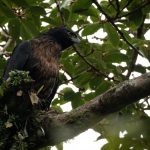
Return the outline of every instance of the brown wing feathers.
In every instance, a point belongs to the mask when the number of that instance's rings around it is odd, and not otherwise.
[[[33,59],[35,59],[37,63],[36,68],[34,68],[34,70],[38,70],[39,74],[37,76],[37,74],[32,78],[35,78],[35,83],[34,88],[36,91],[42,86],[43,86],[42,90],[38,93],[39,98],[41,99],[45,99],[46,102],[43,102],[45,103],[40,105],[45,105],[40,107],[49,107],[50,103],[54,96],[56,92],[56,90],[58,86],[59,67],[58,57],[61,49],[61,47],[54,41],[50,41],[49,39],[45,38],[44,39],[32,40],[32,44],[33,55]],[[43,108],[41,109],[45,109],[47,108]]]
[[[9,76],[9,72],[13,70],[22,70],[29,71],[30,75],[35,82],[32,88],[32,90],[36,93],[38,93],[39,100],[42,105],[41,109],[48,109],[51,102],[56,92],[58,86],[59,66],[59,58],[61,51],[62,51],[75,43],[79,42],[79,40],[77,36],[71,31],[63,27],[59,27],[61,28],[55,28],[51,29],[46,32],[43,33],[39,36],[29,41],[25,41],[19,44],[14,50],[9,60],[4,73],[3,78],[6,81]],[[41,89],[40,91],[38,90]]]

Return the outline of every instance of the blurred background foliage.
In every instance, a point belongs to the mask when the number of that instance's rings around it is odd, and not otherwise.
[[[82,40],[80,44],[74,48],[72,47],[62,53],[60,64],[61,69],[60,74],[60,89],[58,90],[58,94],[52,104],[53,108],[63,111],[61,105],[66,104],[71,104],[72,109],[73,109],[83,104],[117,84],[125,80],[144,73],[149,72],[150,68],[149,59],[150,61],[150,35],[148,40],[146,35],[150,34],[150,0],[99,0],[98,2],[95,0],[15,0],[0,0],[0,76],[2,76],[6,63],[14,47],[23,40],[28,40],[36,36],[41,32],[53,27],[65,25],[79,34]],[[137,150],[150,149],[150,119],[147,112],[150,108],[150,101],[148,97],[140,101],[125,108],[119,112],[111,115],[103,120],[93,129],[101,134],[97,140],[107,139],[108,143],[103,146],[101,150],[119,150],[135,149]],[[58,150],[63,150],[63,144],[57,146]]]

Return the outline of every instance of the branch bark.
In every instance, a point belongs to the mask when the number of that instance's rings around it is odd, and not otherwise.
[[[130,80],[128,80],[122,83],[102,94],[78,108],[66,113],[61,114],[49,112],[42,112],[38,113],[37,117],[40,122],[41,126],[46,134],[41,138],[36,137],[38,136],[31,135],[28,144],[31,149],[37,149],[37,148],[49,145],[55,145],[63,141],[65,141],[72,138],[85,131],[89,128],[92,127],[108,115],[114,112],[116,112],[120,110],[124,107],[141,99],[149,95],[150,95],[150,73],[147,73],[137,78]]]

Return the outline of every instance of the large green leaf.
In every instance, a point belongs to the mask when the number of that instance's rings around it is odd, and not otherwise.
[[[93,6],[91,6],[87,9],[74,12],[76,13],[87,16],[92,16],[98,18],[99,17],[99,13],[97,9]]]
[[[88,87],[88,83],[92,77],[92,74],[91,74],[87,72],[84,72],[81,74],[80,75],[74,82],[75,85],[80,88],[87,88]]]
[[[128,56],[119,52],[108,52],[110,53],[106,53],[103,58],[105,62],[106,61],[108,63],[115,63],[126,62],[128,60]]]
[[[8,22],[8,20],[6,16],[0,16],[0,25],[2,25],[2,26]]]
[[[16,19],[10,19],[9,22],[8,26],[10,35],[14,38],[12,39],[18,39],[20,35],[20,23],[19,19],[15,18]]]
[[[61,20],[56,19],[58,20],[54,19],[56,18],[49,17],[45,17],[40,20],[43,22],[45,22],[50,24],[54,26],[59,26],[61,24]]]
[[[15,18],[16,17],[13,11],[11,10],[13,9],[11,9],[5,5],[5,4],[0,1],[0,13],[9,18]]]
[[[136,65],[135,66],[135,71],[136,71],[143,74],[146,73],[146,67],[143,66],[139,64],[138,64]]]
[[[136,11],[130,14],[129,17],[129,22],[131,26],[133,29],[137,29],[141,24],[143,21],[143,16],[144,18],[142,11],[143,10],[140,10]]]
[[[108,35],[108,37],[110,41],[114,47],[118,47],[120,40],[119,36],[115,28],[109,23],[105,23],[104,27]]]
[[[40,18],[39,17],[37,18],[33,16],[29,16],[27,19],[21,20],[21,35],[23,38],[24,39],[30,39],[39,34],[39,27],[38,20],[36,20]]]
[[[11,0],[0,0],[10,9],[11,9],[12,5],[12,4]]]
[[[92,2],[92,0],[84,0],[80,1],[82,0],[78,0],[73,4],[72,11],[75,12],[81,12],[86,10],[91,6]]]
[[[96,94],[98,94],[98,95],[104,92],[110,88],[112,84],[110,83],[112,82],[107,81],[103,80],[105,81],[102,81],[99,85],[96,90]]]
[[[13,0],[13,4],[14,3],[18,6],[22,6],[24,8],[25,7],[29,7],[29,3],[25,0]]]
[[[31,14],[36,15],[46,15],[46,12],[44,8],[40,6],[32,6],[30,7],[29,7],[28,11],[32,12],[31,13]]]
[[[60,92],[63,93],[64,96],[63,97],[64,100],[68,102],[69,101],[71,101],[72,107],[75,108],[81,105],[82,103],[83,105],[83,101],[81,99],[81,93],[79,92],[75,92],[71,89],[73,88],[69,88],[69,87],[64,89]]]
[[[75,93],[72,89],[73,88],[68,88],[70,87],[64,89],[60,92],[63,93],[64,96],[63,97],[65,101],[71,101],[71,97],[73,97]]]
[[[85,36],[93,34],[101,28],[101,24],[99,23],[96,23],[92,24],[88,24],[84,29],[82,32],[82,36]]]

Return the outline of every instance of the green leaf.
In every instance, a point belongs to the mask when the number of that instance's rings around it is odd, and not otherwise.
[[[44,8],[40,6],[31,6],[28,11],[29,11],[34,15],[46,15],[46,12]]]
[[[138,63],[135,67],[135,71],[139,72],[143,74],[146,73],[146,68],[143,66],[139,64]]]
[[[69,9],[62,8],[61,10],[62,10],[64,17],[64,18],[67,22],[69,18],[70,20],[70,13]]]
[[[87,16],[91,16],[95,17],[99,19],[98,17],[99,15],[99,11],[93,6],[88,7],[90,8],[80,11],[82,10],[75,12],[75,13]]]
[[[104,27],[108,35],[108,37],[110,41],[114,47],[118,47],[120,40],[119,36],[115,28],[109,23],[105,23]]]
[[[0,1],[0,13],[9,18],[15,18],[16,17],[11,8],[10,10],[5,4]]]
[[[130,25],[133,29],[137,29],[141,24],[143,21],[143,15],[142,10],[139,10],[138,8],[138,10],[134,12],[129,15],[129,21]]]
[[[100,4],[103,10],[103,12],[104,10],[106,14],[109,14],[109,17],[113,17],[111,18],[115,17],[115,16],[117,12],[116,13],[117,9],[116,11],[117,7],[116,9],[117,5],[116,7],[116,1],[112,1],[110,6],[110,2],[108,1],[101,1],[101,3]]]
[[[105,80],[101,82],[99,86],[98,86],[96,90],[96,94],[99,94],[103,93],[109,89],[111,85],[111,83],[112,82],[106,81]]]
[[[92,93],[84,94],[83,99],[84,97],[84,101],[89,101],[96,97],[96,94],[94,92],[90,92]]]
[[[103,77],[96,76],[92,78],[89,83],[91,89],[95,90],[101,83],[103,81]]]
[[[92,75],[90,73],[86,72],[82,73],[74,82],[74,84],[78,87],[83,88],[87,88],[87,86],[89,82],[89,81],[92,77]]]
[[[6,16],[0,16],[0,25],[3,25],[8,22],[8,20]]]
[[[10,19],[8,25],[10,35],[14,38],[12,39],[18,39],[20,35],[20,22],[17,18],[15,19]]]
[[[81,98],[81,94],[82,93],[78,92],[74,94],[71,99],[72,108],[74,109],[84,104],[84,102]]]
[[[71,99],[75,94],[75,92],[71,89],[73,88],[68,88],[68,87],[64,89],[60,92],[64,94],[64,96],[63,97],[65,101],[71,101]]]
[[[71,4],[72,2],[72,0],[63,0],[61,6],[61,8],[65,8]]]
[[[88,9],[92,4],[92,0],[84,0],[80,1],[82,0],[78,0],[73,4],[72,9],[72,11],[75,13],[84,11]]]
[[[82,36],[85,36],[93,34],[98,31],[101,27],[101,24],[97,23],[93,23],[95,24],[88,24],[84,29],[82,32]]]
[[[33,23],[34,18],[33,20],[22,20],[21,25],[21,34],[24,40],[25,39],[31,39],[32,38],[39,33],[38,27],[35,23],[34,21]]]
[[[146,14],[150,12],[150,5],[146,5],[142,10],[143,14]]]
[[[58,150],[63,150],[63,143],[61,143],[55,146],[57,149]]]
[[[130,42],[132,45],[133,41],[133,40],[130,36],[128,31],[122,30],[123,35],[124,35],[128,42]]]
[[[28,7],[29,7],[29,5],[27,1],[25,0],[13,0],[13,4],[14,2],[17,6]]]
[[[9,0],[1,0],[10,10],[12,6],[11,5],[12,2]]]
[[[105,62],[109,63],[107,62],[112,63],[119,63],[125,61],[125,63],[128,59],[128,56],[124,54],[117,52],[108,52],[110,53],[106,53],[103,58]]]
[[[111,149],[110,146],[111,146],[110,143],[105,143],[107,144],[103,145],[104,146],[100,149],[103,150],[110,150]]]
[[[63,98],[65,102],[66,101],[68,101],[66,102],[71,101],[72,107],[75,108],[83,104],[83,101],[81,99],[81,93],[79,92],[75,92],[71,89],[73,88],[68,88],[68,87],[64,89],[60,92],[64,94]]]
[[[55,26],[59,26],[61,24],[61,20],[56,19],[58,20],[54,19],[56,18],[49,17],[45,17],[41,19],[42,22],[46,22],[50,24]]]
[[[63,63],[66,73],[67,71],[69,74],[73,74],[74,72],[74,67],[70,59],[72,58],[69,59],[69,57],[65,59],[64,58]]]

